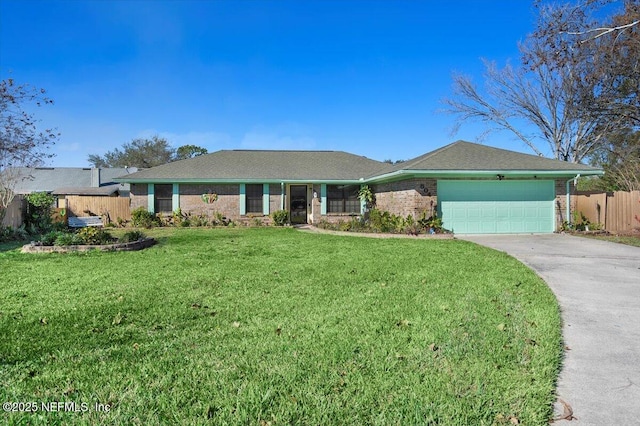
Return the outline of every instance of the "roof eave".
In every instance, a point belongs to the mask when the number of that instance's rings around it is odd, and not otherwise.
[[[242,183],[247,184],[255,183],[268,184],[279,184],[283,183],[288,184],[357,184],[363,183],[364,178],[356,179],[295,179],[251,178],[178,178],[174,179],[156,178],[141,178],[133,179],[119,178],[114,180],[117,182],[138,184],[139,183],[168,184],[172,183],[199,184],[238,184]]]
[[[376,183],[414,177],[471,178],[481,178],[494,177],[498,175],[506,177],[518,177],[571,178],[575,177],[576,175],[587,176],[604,175],[604,171],[591,169],[579,170],[478,170],[411,170],[403,169],[397,171],[365,179],[365,183]]]

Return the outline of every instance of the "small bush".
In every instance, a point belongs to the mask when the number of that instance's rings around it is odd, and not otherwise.
[[[442,219],[438,217],[435,213],[432,216],[426,217],[426,211],[418,222],[425,231],[429,233],[443,233],[447,231],[443,227],[443,223]]]
[[[235,225],[232,221],[228,219],[219,212],[215,212],[212,219],[211,220],[211,225],[214,226],[235,226]]]
[[[406,221],[401,217],[390,213],[387,211],[383,211],[376,209],[372,209],[369,213],[369,220],[368,225],[371,230],[375,232],[386,233],[398,233],[402,232]]]
[[[131,212],[132,218],[132,222],[133,226],[138,227],[151,228],[159,223],[157,217],[152,213],[141,207],[135,209]]]
[[[39,234],[43,232],[48,232],[52,230],[52,221],[51,214],[55,201],[55,197],[47,192],[34,192],[26,196],[27,204],[25,223],[30,234],[35,235]]]
[[[45,245],[49,246],[54,245],[55,242],[58,238],[59,237],[66,233],[65,232],[59,231],[52,231],[50,232],[45,234],[41,236],[40,241],[43,245]]]
[[[10,226],[4,227],[0,225],[0,242],[11,241],[20,241],[27,240],[29,236],[28,232],[26,231],[24,225],[18,228],[14,228]]]
[[[119,240],[120,242],[125,243],[131,242],[138,241],[145,238],[146,236],[145,234],[140,231],[135,230],[133,231],[129,231],[124,234]]]
[[[204,227],[209,226],[210,222],[207,216],[203,214],[199,214],[199,215],[192,216],[189,221],[190,222],[190,226],[195,227]]]
[[[321,219],[316,225],[318,228],[322,229],[335,230],[335,226],[331,223],[325,219]]]
[[[288,218],[289,214],[287,210],[277,210],[277,211],[272,212],[271,217],[275,226],[283,226],[287,224],[288,222]]]
[[[73,233],[61,233],[54,242],[54,245],[61,246],[78,245],[83,244],[82,239],[77,235]]]
[[[82,244],[89,245],[97,245],[108,244],[114,241],[114,237],[107,231],[101,228],[95,227],[86,227],[79,230],[75,235],[81,240]]]
[[[409,235],[419,235],[423,229],[419,222],[415,221],[414,217],[410,215],[408,215],[404,221],[403,232]]]

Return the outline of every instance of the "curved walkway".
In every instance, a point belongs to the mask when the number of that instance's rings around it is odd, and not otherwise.
[[[640,248],[597,240],[566,235],[480,235],[456,237],[506,252],[532,268],[546,281],[558,299],[562,311],[565,357],[557,388],[558,400],[555,406],[555,418],[562,418],[554,424],[581,425],[623,425],[640,424]]]

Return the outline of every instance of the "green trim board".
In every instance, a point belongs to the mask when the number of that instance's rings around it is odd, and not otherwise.
[[[270,206],[270,202],[269,198],[270,194],[270,184],[264,182],[263,187],[263,212],[264,216],[269,215]]]
[[[121,178],[115,178],[113,182],[124,183],[146,183],[167,184],[171,183],[194,184],[259,184],[269,183],[272,184],[322,184],[322,183],[339,185],[348,184],[359,184],[363,183],[364,179],[349,179],[345,180],[327,179],[301,179],[297,180],[285,179],[256,179],[240,178],[236,179],[214,178],[209,179],[197,178],[178,178],[174,179],[160,178],[129,179]]]
[[[147,210],[151,213],[155,213],[155,185],[152,183],[148,183],[147,188]]]
[[[239,186],[239,205],[240,215],[246,215],[246,184],[242,183]]]
[[[479,171],[457,170],[400,170],[366,179],[363,183],[384,183],[413,178],[427,177],[434,178],[478,178],[491,179],[495,178],[499,175],[508,178],[519,178],[524,179],[529,178],[533,179],[540,178],[550,179],[555,178],[572,178],[578,175],[604,175],[603,171],[596,172],[590,171],[554,171],[508,170],[491,170]]]
[[[320,188],[321,188],[320,194],[321,200],[320,198],[321,206],[321,215],[327,215],[327,183],[322,183]]]
[[[555,184],[553,180],[437,180],[438,213],[443,220],[443,227],[459,234],[541,233],[552,233],[555,229]]]
[[[180,208],[180,194],[179,185],[178,183],[174,183],[172,187],[172,209],[174,212],[178,209]]]

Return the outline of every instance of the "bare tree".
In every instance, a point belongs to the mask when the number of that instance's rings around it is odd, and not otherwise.
[[[595,151],[591,159],[593,164],[602,167],[605,171],[605,175],[590,183],[591,189],[610,191],[629,191],[640,190],[640,131],[632,131],[628,129],[622,129],[616,134],[609,135],[606,142]]]
[[[631,68],[625,67],[625,58],[633,57],[634,35],[623,44],[619,42],[624,31],[635,30],[637,25],[624,26],[622,16],[628,12],[617,15],[616,25],[609,27],[612,31],[583,43],[575,34],[589,28],[598,28],[588,17],[588,8],[602,2],[589,1],[581,6],[537,4],[540,13],[536,30],[520,45],[522,65],[515,69],[509,65],[500,70],[493,62],[485,61],[484,90],[480,90],[469,77],[459,74],[453,75],[453,97],[444,100],[446,111],[457,116],[456,129],[468,120],[478,120],[488,124],[487,132],[507,129],[538,155],[543,155],[548,148],[556,159],[572,162],[582,162],[603,142],[604,136],[630,124],[637,115],[637,88],[632,85],[638,74]],[[619,63],[617,67],[601,65],[602,59],[614,55]],[[604,45],[609,34],[618,34],[618,40],[609,41],[609,49]]]
[[[589,90],[584,90],[580,93],[583,97],[577,100],[588,113],[607,119],[622,119],[628,127],[640,127],[640,2],[636,0],[625,0],[621,9],[605,20],[593,18],[602,14],[602,6],[613,3],[612,0],[584,0],[576,4],[567,3],[560,5],[537,4],[541,14],[544,18],[531,36],[549,49],[537,58],[529,56],[524,58],[532,65],[541,59],[555,68],[572,66],[580,72],[580,76],[586,83]]]
[[[38,122],[34,115],[26,110],[26,106],[33,103],[37,106],[50,105],[54,102],[47,97],[44,89],[37,89],[27,84],[16,84],[14,80],[10,78],[0,82],[0,223],[6,213],[6,209],[13,199],[15,186],[20,179],[27,177],[21,176],[16,167],[24,166],[28,167],[41,164],[44,160],[53,156],[47,149],[57,141],[59,134],[55,129],[47,129],[40,131],[37,126]]]

